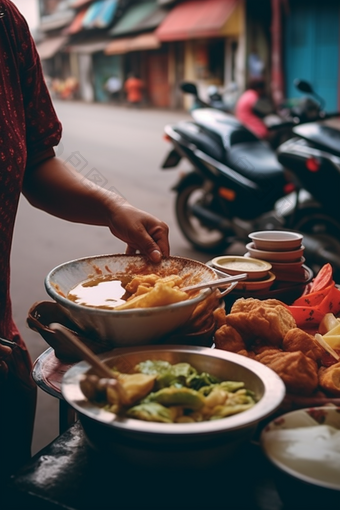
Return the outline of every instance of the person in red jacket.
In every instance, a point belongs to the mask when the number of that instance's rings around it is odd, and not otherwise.
[[[142,80],[138,77],[135,74],[131,73],[128,78],[125,82],[124,87],[126,94],[127,100],[130,105],[138,105],[142,102],[143,96],[144,84]]]
[[[31,457],[31,441],[35,415],[36,395],[36,386],[31,377],[32,364],[28,350],[13,320],[10,293],[10,259],[14,225],[21,192],[32,205],[56,216],[70,221],[108,227],[114,235],[127,244],[126,252],[130,254],[140,252],[155,262],[159,262],[162,256],[169,256],[168,226],[162,221],[149,214],[134,207],[119,195],[88,182],[73,169],[56,157],[54,147],[58,145],[62,135],[62,127],[54,109],[43,75],[41,65],[35,45],[25,20],[15,5],[9,0],[1,0],[0,5],[0,235],[0,338],[13,342],[12,347],[6,346],[0,341],[0,484]]]
[[[240,122],[257,136],[262,139],[269,139],[270,135],[265,122],[260,118],[272,112],[272,105],[267,99],[265,81],[261,78],[251,80],[247,89],[240,97],[237,102],[235,108],[235,115]]]

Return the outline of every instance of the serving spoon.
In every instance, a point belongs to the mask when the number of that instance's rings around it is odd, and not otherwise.
[[[180,288],[181,291],[188,292],[196,290],[198,290],[206,288],[216,288],[225,286],[230,283],[232,282],[239,281],[246,279],[249,275],[246,273],[242,273],[237,275],[228,276],[224,278],[220,278],[217,280],[212,280],[205,282],[200,283],[193,285]]]
[[[89,363],[98,377],[105,380],[105,383],[115,390],[121,403],[123,403],[127,401],[126,391],[122,385],[115,376],[114,374],[105,362],[104,362],[95,354],[69,330],[59,323],[51,323],[49,327],[55,334],[58,340],[64,344],[72,343],[73,346],[81,358]]]

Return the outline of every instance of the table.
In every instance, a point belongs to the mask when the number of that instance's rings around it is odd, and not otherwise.
[[[204,469],[182,471],[179,465],[177,470],[142,469],[116,462],[114,456],[106,457],[93,450],[88,444],[80,423],[78,421],[35,456],[17,475],[13,476],[10,484],[11,502],[10,509],[61,510],[100,510],[175,509],[181,510],[190,509],[215,510],[222,509],[245,510],[281,510],[283,506],[270,476],[271,468],[262,455],[258,446],[250,445],[247,451],[241,451],[231,463],[208,470]]]

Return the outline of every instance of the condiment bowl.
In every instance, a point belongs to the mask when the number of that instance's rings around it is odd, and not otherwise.
[[[200,283],[218,278],[214,270],[201,262],[180,257],[171,257],[163,258],[159,264],[153,264],[141,255],[126,255],[114,254],[87,257],[66,262],[52,269],[46,277],[45,286],[47,292],[58,304],[72,321],[88,336],[103,344],[109,350],[116,346],[125,347],[153,343],[187,323],[196,307],[200,302],[208,297],[213,291],[209,288],[198,291],[187,300],[164,306],[119,310],[90,307],[73,301],[67,297],[69,293],[76,285],[97,275],[110,275],[120,277],[128,275],[132,276],[155,273],[161,276],[166,276],[171,274],[188,275],[185,285]],[[231,290],[237,283],[230,283]]]
[[[253,241],[255,248],[259,250],[274,251],[289,251],[300,248],[302,243],[303,235],[299,233],[290,231],[281,231],[270,230],[266,231],[261,231],[253,232],[247,236]]]
[[[194,346],[155,345],[113,350],[99,356],[108,366],[129,374],[139,362],[149,360],[163,360],[172,364],[186,362],[193,366],[199,373],[207,372],[222,380],[241,381],[245,383],[245,387],[254,392],[257,403],[248,410],[224,418],[194,423],[157,423],[118,416],[88,401],[81,389],[80,381],[85,373],[92,373],[87,362],[80,362],[69,369],[63,377],[62,386],[62,393],[65,400],[77,413],[89,443],[96,449],[107,454],[117,462],[121,458],[144,467],[148,466],[203,467],[221,461],[225,461],[235,453],[239,447],[252,438],[261,420],[271,415],[281,404],[285,394],[284,384],[276,373],[261,363],[237,354],[216,349]]]
[[[271,263],[258,259],[250,258],[246,258],[242,256],[220,256],[216,257],[211,261],[211,265],[217,269],[232,275],[236,275],[242,273],[247,273],[248,277],[246,278],[249,280],[260,280],[267,277],[272,267]]]

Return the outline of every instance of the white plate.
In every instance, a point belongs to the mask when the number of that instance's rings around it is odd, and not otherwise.
[[[262,260],[251,258],[247,258],[243,256],[219,256],[212,259],[211,263],[213,267],[229,274],[234,275],[242,273],[248,273],[248,280],[259,280],[265,278],[268,274],[272,267],[270,263]]]
[[[260,444],[267,458],[278,468],[290,475],[302,481],[325,488],[340,491],[339,462],[339,454],[336,449],[332,448],[332,436],[328,437],[325,427],[331,427],[331,432],[340,433],[340,408],[335,407],[322,407],[302,409],[285,414],[267,424],[261,433]]]
[[[267,261],[271,263],[274,262],[290,262],[299,261],[303,255],[305,247],[303,246],[295,250],[289,251],[268,251],[256,249],[253,242],[247,244],[246,247],[251,257]]]
[[[303,236],[299,233],[288,231],[280,231],[271,230],[267,231],[260,231],[251,233],[248,237],[253,241],[256,249],[271,251],[288,251],[300,248],[302,243]]]

